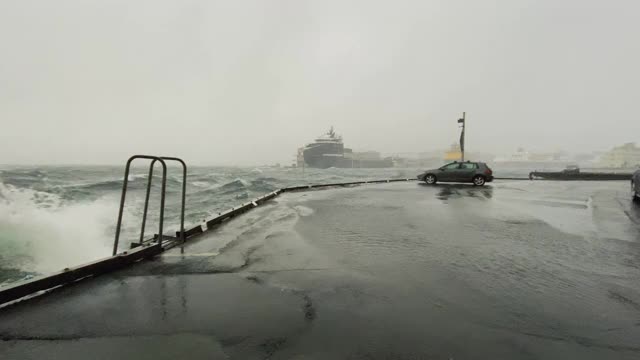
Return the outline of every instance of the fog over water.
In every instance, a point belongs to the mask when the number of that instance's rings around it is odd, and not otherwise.
[[[377,150],[387,154],[443,149],[458,139],[455,121],[464,110],[468,115],[468,151],[513,152],[518,146],[540,151],[563,149],[572,152],[608,149],[623,142],[640,141],[640,123],[634,111],[640,79],[639,2],[633,0],[597,1],[574,0],[554,1],[369,1],[104,1],[62,0],[54,1],[0,1],[0,164],[121,164],[132,152],[176,155],[200,165],[249,165],[293,161],[296,149],[334,125],[349,147],[359,150]]]

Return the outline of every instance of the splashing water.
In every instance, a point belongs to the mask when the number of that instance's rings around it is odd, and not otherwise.
[[[3,268],[18,268],[26,272],[47,273],[61,270],[71,264],[77,264],[103,257],[108,255],[108,245],[111,237],[105,231],[113,222],[114,199],[104,198],[94,201],[65,204],[58,195],[27,189],[22,189],[0,183],[0,262]]]

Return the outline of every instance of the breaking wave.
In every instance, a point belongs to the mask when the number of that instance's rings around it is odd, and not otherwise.
[[[105,198],[96,201],[67,204],[57,195],[28,189],[22,189],[0,183],[0,263],[5,271],[12,269],[24,272],[47,273],[58,271],[71,266],[109,255],[109,243],[113,237],[105,231],[113,226],[114,199]]]

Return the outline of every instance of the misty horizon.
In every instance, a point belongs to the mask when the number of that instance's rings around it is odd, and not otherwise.
[[[123,164],[130,155],[138,153],[177,156],[197,165],[230,165],[291,164],[297,150],[334,126],[348,148],[392,154],[440,151],[459,141],[458,117],[467,112],[467,152],[511,154],[521,147],[533,152],[565,151],[571,153],[605,151],[628,142],[640,143],[640,127],[633,110],[638,93],[634,86],[640,79],[640,46],[634,35],[640,33],[640,25],[635,19],[640,3],[633,1],[489,1],[311,2],[307,1],[181,2],[175,1],[97,2],[66,0],[53,2],[7,1],[0,4],[0,39],[4,45],[0,59],[0,164]]]

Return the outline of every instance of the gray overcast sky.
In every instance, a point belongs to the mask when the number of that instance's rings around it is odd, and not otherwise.
[[[519,146],[534,150],[564,149],[572,152],[607,149],[623,142],[640,141],[638,110],[640,70],[640,1],[634,0],[371,1],[302,1],[246,0],[242,1],[0,0],[0,163],[122,163],[130,153],[146,153],[181,156],[192,163],[236,165],[292,162],[297,148],[333,126],[355,150],[377,150],[387,153],[443,149],[458,139],[455,120],[466,110],[469,118],[468,143],[469,151],[512,152]]]

